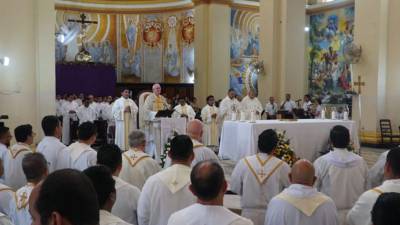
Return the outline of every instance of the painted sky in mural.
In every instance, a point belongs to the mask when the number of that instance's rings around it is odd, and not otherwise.
[[[99,23],[88,26],[86,33],[85,49],[89,51],[92,56],[95,63],[99,63],[116,64],[119,82],[134,83],[150,83],[154,82],[177,83],[194,83],[194,10],[187,11],[161,14],[126,14],[120,15],[106,14],[86,13],[87,19]],[[82,41],[80,37],[80,26],[75,23],[68,22],[69,19],[79,19],[79,13],[68,11],[57,11],[56,33],[63,32],[69,34],[62,43],[56,40],[56,62],[73,62],[76,54],[82,46]]]
[[[309,52],[309,85],[310,93],[315,97],[321,99],[323,103],[330,104],[340,104],[344,103],[351,104],[352,76],[351,74],[350,65],[346,63],[343,56],[344,46],[348,43],[353,41],[354,17],[354,6],[350,6],[342,8],[326,11],[316,14],[310,16],[310,30],[308,50]]]
[[[257,79],[257,74],[246,74],[247,70],[251,62],[258,59],[259,53],[259,32],[260,34],[259,20],[260,16],[258,12],[239,9],[231,9],[231,36],[230,57],[231,63],[230,84],[231,88],[235,89],[236,93],[241,96],[246,95],[247,91],[251,88],[257,91],[258,90]]]

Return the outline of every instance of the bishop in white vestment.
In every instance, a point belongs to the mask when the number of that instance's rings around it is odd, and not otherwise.
[[[161,94],[161,86],[158,84],[154,84],[152,88],[153,92],[152,94],[148,95],[146,99],[145,100],[143,107],[144,107],[144,119],[147,120],[151,120],[153,116],[151,115],[155,115],[158,111],[162,110],[166,110],[170,107],[166,100]]]
[[[219,137],[218,120],[219,109],[215,106],[215,103],[214,96],[208,96],[207,99],[207,105],[202,108],[201,113],[201,117],[204,124],[203,131],[203,143],[208,146],[212,145],[213,146],[218,146],[219,144],[219,140],[218,142]]]
[[[263,110],[262,104],[261,103],[256,96],[255,92],[254,90],[250,90],[248,95],[243,98],[240,104],[241,104],[241,109],[245,114],[246,118],[244,119],[249,120],[253,120],[251,119],[257,120],[261,119],[261,114]],[[255,118],[251,118],[253,113],[254,117]]]
[[[236,113],[240,111],[240,102],[236,99],[236,95],[233,89],[228,90],[228,94],[221,102],[219,106],[219,116],[221,120],[221,126],[223,125],[223,121],[231,119],[232,113]]]
[[[305,160],[299,160],[293,167],[290,176],[291,182],[292,184],[281,193],[273,198],[269,203],[264,225],[338,225],[338,220],[336,206],[332,199],[316,190],[313,186],[316,178],[315,175],[315,171],[312,164]]]
[[[119,146],[123,150],[129,149],[128,144],[128,136],[131,131],[136,129],[136,115],[138,111],[138,108],[136,104],[133,100],[129,98],[129,90],[126,89],[121,93],[122,97],[116,100],[113,105],[112,112],[113,116],[115,120],[115,144]]]

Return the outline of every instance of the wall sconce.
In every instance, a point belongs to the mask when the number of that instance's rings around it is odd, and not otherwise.
[[[10,63],[10,58],[8,57],[2,57],[4,58],[0,58],[0,64],[4,66],[8,66]]]

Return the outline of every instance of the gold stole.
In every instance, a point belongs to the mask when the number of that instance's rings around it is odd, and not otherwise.
[[[125,150],[128,150],[129,148],[128,144],[128,140],[130,128],[130,117],[132,112],[125,112],[125,109],[128,107],[130,107],[129,102],[127,99],[124,99],[124,112],[123,116],[124,124],[124,142]]]
[[[323,194],[319,193],[314,196],[310,198],[297,198],[289,195],[285,193],[281,193],[276,197],[283,200],[289,203],[300,211],[307,216],[311,216],[318,207],[324,203],[329,200],[329,198]]]
[[[22,148],[23,149],[20,149],[14,152],[15,151],[9,150],[12,157],[14,159],[21,153],[27,151],[31,152],[31,150]]]
[[[211,145],[216,146],[218,145],[218,135],[217,130],[218,132],[216,118],[212,118],[212,123],[211,121],[210,127]],[[210,106],[210,114],[212,115],[217,112],[214,111],[214,106]]]
[[[264,168],[268,161],[269,161],[274,157],[271,155],[264,161],[262,161],[258,154],[256,156],[257,160],[260,165],[261,168],[259,172],[257,173],[255,169],[251,165],[247,158],[244,159],[245,162],[248,167],[252,173],[256,178],[260,185],[265,183],[275,172],[283,163],[284,162],[280,160],[279,163],[276,164],[270,172],[271,173],[266,174],[264,171]]]
[[[124,158],[128,161],[131,166],[131,167],[135,167],[137,164],[138,163],[142,160],[148,158],[149,158],[151,157],[147,155],[143,155],[138,157],[136,155],[132,156],[129,156],[125,154],[123,154]]]
[[[153,111],[157,112],[164,109],[164,103],[162,98],[159,94],[159,96],[155,96],[155,100],[153,104]]]

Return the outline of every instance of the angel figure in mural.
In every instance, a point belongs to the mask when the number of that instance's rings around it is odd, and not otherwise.
[[[135,23],[134,24],[133,20],[129,19],[128,21],[128,25],[126,29],[126,36],[128,44],[128,48],[134,48],[135,46],[137,30]]]
[[[178,52],[176,40],[176,30],[175,30],[177,22],[177,18],[174,16],[170,16],[168,19],[168,25],[170,29],[168,36],[168,46],[167,50],[165,54],[166,61],[165,68],[167,74],[174,77],[178,76],[180,72],[180,65]]]
[[[138,77],[142,76],[141,75],[141,56],[139,51],[137,52],[136,53],[134,57],[133,63],[131,65],[131,73],[137,76]]]
[[[236,28],[235,28],[231,30],[231,59],[239,59],[240,57],[240,53],[242,42],[240,34],[240,31]]]
[[[111,64],[113,64],[115,62],[114,57],[114,51],[110,41],[109,40],[105,40],[107,41],[103,42],[103,47],[102,49],[103,53],[103,57],[104,63]]]

